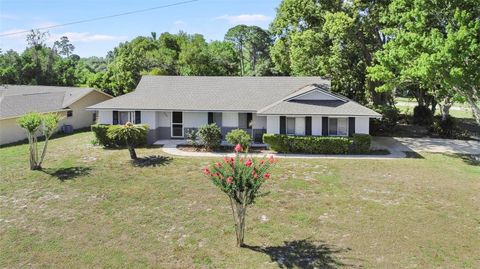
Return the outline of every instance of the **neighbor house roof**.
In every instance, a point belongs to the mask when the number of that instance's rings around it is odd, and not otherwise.
[[[143,76],[135,91],[92,106],[88,109],[100,110],[104,109],[113,110],[170,110],[193,111],[234,111],[259,112],[269,108],[272,114],[286,104],[278,103],[308,92],[315,89],[330,93],[330,80],[319,77],[233,77],[193,76]],[[378,117],[376,113],[344,97],[336,96],[341,100],[349,104],[341,107],[343,112],[351,109],[350,115],[357,112],[367,116]],[[315,106],[323,106],[323,104],[308,105],[308,111],[316,111],[318,115],[323,111],[331,111],[331,106],[314,109]],[[301,106],[285,105],[293,112],[303,108]]]
[[[91,88],[67,87],[32,85],[4,85],[0,87],[0,119],[16,117],[23,115],[29,112],[54,112],[69,109],[69,106],[85,96],[95,90]]]

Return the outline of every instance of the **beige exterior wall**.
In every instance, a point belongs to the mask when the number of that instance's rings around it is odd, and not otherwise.
[[[90,126],[94,123],[93,119],[93,115],[96,111],[87,111],[85,108],[104,101],[110,99],[110,97],[98,92],[94,91],[85,96],[74,103],[70,107],[73,113],[71,117],[65,118],[59,125],[60,128],[63,124],[72,125],[74,129],[80,129],[85,128]]]
[[[90,93],[77,101],[70,106],[73,112],[72,117],[67,117],[67,112],[59,112],[63,119],[58,123],[59,131],[64,124],[72,125],[74,129],[79,129],[88,127],[93,124],[93,115],[94,111],[88,111],[84,108],[104,101],[110,99],[110,97],[101,93],[95,91]],[[18,126],[16,122],[17,118],[6,119],[0,120],[0,145],[20,141],[26,139],[26,135],[23,129]]]

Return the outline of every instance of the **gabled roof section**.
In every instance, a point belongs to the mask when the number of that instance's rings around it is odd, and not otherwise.
[[[140,109],[147,110],[172,110],[195,111],[236,111],[255,112],[309,85],[316,84],[326,88],[330,88],[330,81],[320,77],[225,77],[203,76],[143,76],[135,91],[89,107],[89,109],[107,109],[130,110]]]
[[[372,110],[357,103],[343,96],[334,93],[324,88],[317,85],[310,85],[293,93],[286,97],[259,110],[257,115],[314,115],[337,116],[362,116],[379,118],[381,115]]]
[[[5,85],[0,87],[0,119],[7,118],[17,117],[33,111],[40,112],[52,112],[66,110],[71,105],[77,101],[95,90],[91,88],[67,87],[32,85]],[[110,96],[102,92],[100,92],[108,96]]]

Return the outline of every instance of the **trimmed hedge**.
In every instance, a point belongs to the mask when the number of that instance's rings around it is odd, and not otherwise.
[[[353,153],[367,153],[370,151],[371,143],[371,136],[367,134],[353,134],[352,140],[352,144],[350,150]]]
[[[110,148],[118,147],[122,147],[126,146],[125,141],[123,141],[112,139],[107,136],[108,129],[112,126],[116,126],[117,125],[101,124],[96,124],[91,126],[91,129],[94,134],[96,139],[99,144],[105,147]],[[135,143],[135,145],[140,146],[145,145],[147,141],[147,135],[140,137]]]
[[[349,148],[351,144],[351,140],[345,137],[327,137],[305,136],[293,136],[274,134],[264,134],[263,139],[264,143],[268,144],[270,148],[278,152],[287,153],[296,153],[319,154],[346,154],[349,152]]]
[[[105,147],[114,147],[116,146],[116,142],[112,141],[107,135],[109,125],[105,124],[96,124],[91,126],[91,131],[93,132],[98,143],[99,144]]]
[[[283,153],[294,153],[317,154],[346,154],[350,153],[363,154],[369,154],[371,142],[371,136],[364,134],[354,134],[353,138],[341,137],[304,136],[294,136],[275,134],[264,134],[263,138],[263,142],[269,145],[272,150]]]

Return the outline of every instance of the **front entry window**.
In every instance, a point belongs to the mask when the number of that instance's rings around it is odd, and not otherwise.
[[[329,118],[329,135],[334,136],[347,136],[348,134],[348,119],[346,118]]]
[[[172,112],[172,137],[183,137],[183,113],[181,112]]]
[[[287,134],[291,135],[295,135],[295,118],[286,118],[286,124],[287,130]]]

